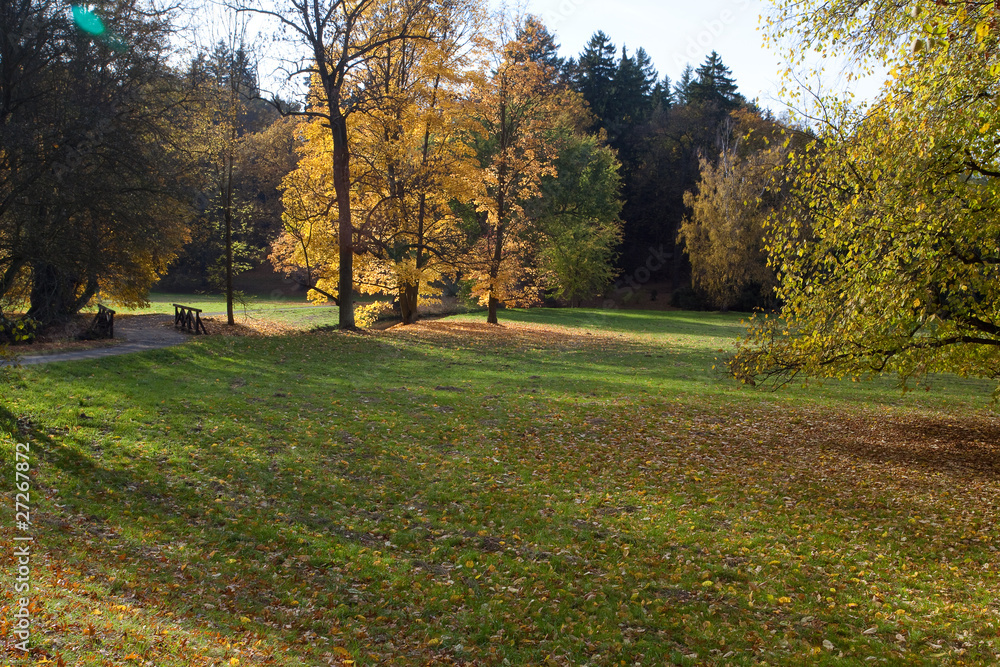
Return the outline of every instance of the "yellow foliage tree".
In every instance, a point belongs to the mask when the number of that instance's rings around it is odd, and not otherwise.
[[[775,209],[780,207],[785,196],[784,185],[790,170],[787,159],[790,148],[783,140],[785,127],[753,111],[741,108],[730,115],[726,144],[715,162],[702,158],[700,162],[701,176],[697,191],[684,193],[684,202],[691,212],[682,222],[678,235],[691,261],[693,285],[706,293],[715,305],[724,310],[737,305],[751,289],[757,292],[752,297],[759,305],[773,301],[776,276],[765,251],[765,220]]]
[[[306,48],[307,53],[285,70],[293,72],[294,77],[309,72],[312,85],[308,108],[301,115],[319,122],[331,137],[328,169],[337,204],[329,209],[337,215],[337,294],[339,305],[339,326],[343,329],[355,329],[353,301],[356,233],[352,202],[351,119],[382,104],[381,89],[370,85],[372,66],[388,48],[404,48],[408,41],[432,43],[440,38],[436,31],[441,17],[450,13],[452,7],[465,0],[445,0],[439,3],[428,0],[282,0],[276,3],[264,3],[257,0],[241,0],[238,9],[268,17],[278,22],[292,41]]]
[[[838,52],[883,64],[891,72],[878,99],[857,109],[833,97],[817,96],[813,114],[819,137],[788,157],[795,170],[787,206],[769,220],[769,254],[779,276],[778,294],[784,303],[781,319],[758,319],[729,368],[746,382],[786,382],[800,374],[824,377],[865,377],[896,371],[904,383],[937,371],[1000,378],[1000,223],[1000,108],[995,104],[1000,87],[1000,6],[993,3],[868,3],[861,0],[779,0],[775,9],[769,37],[796,50],[789,58],[794,65],[802,52]]]
[[[400,39],[387,44],[367,61],[360,83],[372,102],[356,119],[350,151],[352,163],[351,202],[356,238],[358,288],[367,293],[397,293],[404,323],[414,321],[419,303],[437,296],[434,282],[457,271],[465,238],[450,203],[469,198],[472,168],[470,151],[461,140],[467,116],[461,109],[465,90],[469,87],[483,12],[476,3],[464,0],[447,4],[447,10],[435,16],[434,39]],[[302,156],[298,169],[284,183],[285,232],[276,244],[272,258],[280,266],[304,271],[316,296],[329,297],[339,276],[340,234],[329,222],[340,214],[334,186],[326,171],[335,149],[321,119],[304,124]]]

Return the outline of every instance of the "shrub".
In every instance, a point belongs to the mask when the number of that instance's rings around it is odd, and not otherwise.
[[[9,344],[9,345],[28,344],[35,340],[40,326],[39,322],[31,318],[27,317],[16,319],[10,319],[0,314],[0,345]]]

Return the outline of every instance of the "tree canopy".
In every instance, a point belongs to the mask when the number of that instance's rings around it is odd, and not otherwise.
[[[788,206],[772,219],[769,249],[780,279],[779,295],[787,304],[780,320],[759,321],[732,368],[740,377],[786,380],[800,373],[825,376],[863,375],[894,370],[905,380],[941,370],[1000,378],[1000,257],[998,211],[1000,204],[1000,112],[994,102],[1000,78],[994,5],[915,5],[910,12],[843,1],[781,4],[771,36],[792,35],[800,47],[840,49],[875,56],[891,68],[891,76],[879,98],[868,108],[858,108],[827,97],[813,115],[818,138],[790,156],[798,169]]]
[[[27,303],[29,315],[45,324],[59,321],[78,311],[98,294],[125,304],[143,303],[147,291],[178,252],[186,236],[187,201],[183,195],[184,171],[176,147],[177,131],[185,125],[180,106],[185,94],[181,80],[163,67],[169,15],[135,0],[98,11],[74,6],[71,20],[61,6],[43,2],[3,3],[0,30],[0,306],[17,307]]]
[[[693,287],[704,292],[713,306],[726,310],[735,307],[774,306],[773,295],[776,279],[765,251],[765,222],[767,215],[781,205],[785,193],[782,187],[787,180],[787,148],[781,139],[782,126],[772,120],[762,118],[746,108],[732,113],[730,138],[714,163],[705,158],[701,159],[700,180],[696,190],[685,193],[685,202],[691,211],[681,225],[679,236],[691,261]]]

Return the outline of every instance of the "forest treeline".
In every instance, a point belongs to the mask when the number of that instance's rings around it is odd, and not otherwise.
[[[726,255],[724,291],[694,270],[695,289],[677,291],[684,304],[735,307],[766,302],[774,283],[760,257],[759,234],[750,233],[749,248],[714,248],[711,229],[689,212],[723,205],[716,185],[711,202],[696,187],[703,177],[720,179],[747,160],[747,132],[773,137],[782,126],[740,94],[730,71],[713,51],[698,68],[688,67],[676,82],[660,76],[643,48],[630,51],[599,31],[576,58],[561,58],[556,38],[536,17],[495,17],[474,0],[434,4],[412,0],[389,21],[380,12],[389,6],[372,0],[352,9],[355,14],[315,16],[307,5],[290,2],[279,18],[301,29],[302,69],[311,78],[303,99],[279,99],[262,91],[258,56],[238,27],[207,49],[185,54],[176,48],[176,16],[135,0],[97,9],[33,0],[2,4],[0,71],[0,309],[26,312],[42,324],[60,321],[96,300],[136,306],[155,283],[174,289],[224,289],[233,297],[233,276],[265,259],[321,299],[335,300],[351,313],[342,325],[353,326],[353,292],[390,295],[407,323],[444,289],[463,289],[487,307],[492,322],[499,307],[555,300],[571,304],[631,291],[636,279],[685,286],[692,273],[685,247],[703,256]],[[331,1],[328,7],[346,13],[349,5]],[[358,312],[367,321],[380,305]]]

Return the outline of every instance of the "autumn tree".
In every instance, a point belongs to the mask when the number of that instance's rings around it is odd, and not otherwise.
[[[297,130],[302,140],[297,147],[298,157],[296,168],[284,177],[280,186],[283,204],[282,231],[272,244],[269,258],[275,268],[314,294],[318,294],[334,302],[339,302],[335,287],[339,278],[339,252],[337,237],[336,195],[329,166],[332,152],[332,137],[321,121],[300,121]]]
[[[537,248],[532,242],[536,222],[528,208],[530,202],[541,195],[541,183],[545,176],[556,177],[557,133],[561,126],[577,130],[587,116],[580,95],[555,81],[550,65],[531,59],[533,50],[530,35],[522,33],[523,40],[511,40],[496,50],[496,59],[485,82],[474,91],[470,106],[476,124],[469,136],[470,145],[475,149],[482,187],[475,201],[479,231],[471,274],[474,282],[473,293],[488,310],[488,323],[498,324],[497,311],[500,305],[528,305],[538,298],[537,266],[533,258]]]
[[[271,103],[258,97],[256,74],[247,55],[234,54],[226,43],[220,43],[213,51],[200,53],[186,69],[185,84],[190,90],[181,148],[191,155],[189,198],[196,208],[189,240],[158,286],[169,291],[226,290],[228,267],[227,254],[231,254],[234,276],[264,260],[281,228],[282,209],[279,188],[281,181],[295,166],[297,158],[296,119],[279,113]],[[240,91],[235,104],[230,104],[229,78],[237,79]],[[243,72],[229,77],[227,62],[235,65]],[[226,233],[227,208],[230,232]],[[279,100],[283,108],[290,106]]]
[[[362,292],[396,294],[403,321],[408,324],[415,320],[419,302],[436,297],[439,279],[457,273],[467,240],[452,209],[453,202],[470,199],[471,151],[459,139],[468,118],[462,108],[482,17],[476,2],[453,2],[435,16],[434,39],[397,40],[374,54],[359,73],[367,90],[378,91],[379,103],[355,115],[351,156],[354,166],[351,189],[357,239],[357,285]],[[337,247],[337,234],[323,225],[333,207],[331,184],[322,171],[332,149],[316,120],[306,126],[300,167],[285,180],[286,232],[276,244],[272,258],[287,271],[306,273],[315,294],[327,295],[336,290],[331,283],[339,265],[329,253]]]
[[[1000,292],[996,269],[1000,266],[1000,157],[995,149],[1000,139],[1000,111],[994,102],[1000,83],[998,9],[992,4],[917,4],[907,11],[852,1],[780,3],[771,28],[772,38],[792,37],[801,50],[837,49],[887,64],[893,72],[880,97],[868,108],[857,109],[841,100],[823,96],[812,116],[821,136],[804,150],[794,151],[790,159],[799,169],[788,208],[772,219],[774,233],[769,248],[780,279],[779,294],[786,303],[781,322],[758,322],[747,345],[733,361],[733,372],[748,381],[767,377],[783,381],[800,373],[824,376],[863,375],[894,370],[904,379],[938,371],[1000,377]]]
[[[280,187],[282,180],[296,167],[298,158],[297,149],[300,144],[298,133],[298,119],[290,116],[275,116],[263,114],[263,108],[251,105],[248,115],[252,115],[255,109],[261,110],[261,119],[250,125],[242,138],[237,162],[242,167],[236,175],[235,186],[246,223],[243,229],[242,241],[249,247],[256,261],[266,256],[272,242],[282,231],[282,207]]]
[[[203,254],[216,254],[211,251],[221,246],[221,251],[208,268],[215,282],[222,284],[226,297],[228,325],[234,325],[234,277],[237,272],[250,268],[248,247],[234,238],[234,228],[240,226],[247,211],[240,206],[235,184],[242,166],[238,163],[245,153],[242,146],[246,133],[246,118],[248,107],[259,95],[256,70],[245,42],[245,24],[234,24],[225,39],[219,41],[210,53],[200,55],[191,65],[189,78],[198,98],[193,120],[192,149],[197,155],[202,176],[199,200],[201,227],[207,234],[196,241]]]
[[[731,113],[726,143],[715,161],[700,159],[700,180],[696,189],[685,193],[684,202],[691,212],[684,218],[677,237],[691,261],[693,286],[707,294],[711,304],[723,310],[738,306],[747,307],[774,304],[775,272],[769,265],[765,247],[764,223],[769,215],[782,205],[788,173],[786,139],[794,133],[790,129],[747,108]]]
[[[395,293],[404,325],[415,321],[419,303],[438,297],[442,278],[454,278],[463,266],[467,240],[454,209],[455,202],[468,201],[472,191],[472,155],[461,139],[470,121],[465,108],[467,90],[475,81],[475,67],[485,16],[477,1],[450,2],[436,15],[435,41],[411,41],[386,50],[368,69],[368,85],[382,88],[385,103],[365,115],[354,150],[366,166],[356,184],[366,193],[368,204],[364,206],[365,225],[360,235],[366,247],[366,265],[361,284],[366,291]]]
[[[286,70],[294,78],[308,76],[312,85],[310,104],[300,115],[321,120],[331,137],[331,179],[336,198],[336,207],[331,209],[338,221],[336,237],[338,282],[339,326],[345,329],[355,329],[353,294],[355,284],[354,257],[363,247],[358,246],[353,214],[350,142],[351,138],[350,119],[356,113],[376,107],[381,103],[382,91],[365,85],[368,65],[386,49],[397,43],[415,40],[434,41],[435,14],[440,10],[440,4],[425,0],[286,0],[276,6],[262,3],[253,4],[249,1],[238,4],[239,10],[269,17],[277,22],[287,39],[305,51],[300,58],[291,60]]]

